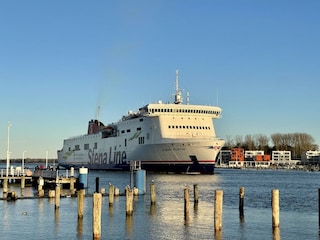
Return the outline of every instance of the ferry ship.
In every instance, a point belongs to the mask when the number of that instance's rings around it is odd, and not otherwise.
[[[90,120],[88,126],[87,134],[81,136],[65,139],[61,150],[58,150],[58,165],[66,168],[75,167],[73,168],[86,167],[89,169],[102,170],[129,170],[133,163],[139,163],[140,168],[150,172],[199,173],[210,174],[214,173],[214,167],[216,158],[220,150],[224,144],[224,140],[216,137],[213,120],[221,117],[222,110],[219,106],[214,106],[183,104],[182,92],[179,88],[178,83],[178,70],[176,71],[174,103],[164,103],[160,102],[147,104],[135,112],[131,111],[116,123],[105,125],[97,119]]]

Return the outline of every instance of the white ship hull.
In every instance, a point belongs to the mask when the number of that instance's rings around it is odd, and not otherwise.
[[[72,167],[88,167],[89,169],[110,170],[129,170],[131,161],[140,161],[142,169],[149,171],[160,172],[190,172],[213,173],[215,161],[218,154],[224,144],[223,140],[216,137],[213,123],[213,119],[221,117],[221,108],[214,106],[195,105],[183,104],[180,90],[177,87],[174,104],[164,104],[160,102],[146,105],[134,113],[130,112],[118,122],[110,124],[106,126],[97,120],[90,120],[87,134],[80,136],[71,138],[64,140],[63,148],[58,151],[58,159],[59,165],[67,168]]]
[[[63,156],[64,151],[59,151],[59,160],[60,158],[59,165],[68,168],[73,167],[78,168],[84,166],[90,169],[107,170],[129,170],[130,165],[130,161],[141,161],[142,169],[154,172],[190,172],[213,173],[214,170],[215,160],[223,143],[223,141],[219,139],[213,139],[194,142],[192,141],[178,141],[170,143],[153,144],[137,146],[133,151],[126,151],[122,149],[115,151],[110,147],[106,149],[98,151],[89,150],[85,151],[74,151],[67,153]]]

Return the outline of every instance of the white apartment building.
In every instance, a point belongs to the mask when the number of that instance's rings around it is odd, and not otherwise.
[[[276,165],[283,164],[287,165],[289,164],[293,164],[292,160],[291,159],[291,151],[272,151],[272,158],[271,162]]]
[[[245,159],[247,160],[251,159],[249,160],[254,160],[255,156],[260,155],[264,155],[264,151],[262,150],[249,150],[245,151]]]
[[[308,150],[310,151],[303,152],[301,158],[302,162],[304,163],[315,164],[319,164],[320,162],[320,151],[316,151]]]

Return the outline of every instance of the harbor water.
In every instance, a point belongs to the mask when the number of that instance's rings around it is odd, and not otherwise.
[[[109,207],[108,196],[104,196],[102,202],[101,231],[101,239],[228,239],[319,239],[318,208],[318,189],[320,185],[320,172],[273,170],[254,170],[216,169],[216,173],[212,175],[150,174],[146,173],[146,194],[137,196],[134,200],[132,217],[127,217],[125,211],[125,196],[120,196],[115,198],[113,206]],[[77,211],[77,198],[69,197],[61,197],[59,209],[55,209],[54,199],[42,198],[19,199],[15,201],[0,201],[0,212],[2,216],[0,221],[1,239],[92,239],[92,196],[85,197],[84,216],[82,220],[78,220]],[[107,192],[110,183],[124,192],[125,186],[130,184],[130,172],[123,172],[88,171],[88,187],[85,193],[92,194],[95,190],[95,180],[99,176],[100,188],[105,188]],[[222,230],[220,236],[214,233],[214,192],[217,188],[223,190],[223,211]],[[275,238],[272,228],[271,195],[272,189],[279,189],[280,195],[280,231],[279,236]],[[189,221],[184,221],[184,190],[185,186],[190,186],[190,208]],[[240,219],[239,212],[239,187],[245,187],[244,208],[244,216]],[[152,180],[156,186],[156,205],[150,205],[149,187]],[[198,184],[199,194],[199,203],[194,207],[193,202],[193,184]],[[25,197],[36,196],[37,192],[34,187],[26,187],[23,194]],[[9,185],[10,189],[16,191],[19,197],[22,193],[18,185]]]

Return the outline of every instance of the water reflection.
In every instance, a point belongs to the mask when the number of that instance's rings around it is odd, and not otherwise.
[[[274,227],[273,230],[273,240],[280,240],[280,228],[278,227]]]
[[[130,237],[132,235],[133,229],[133,216],[131,215],[127,215],[126,218],[126,232],[128,237]]]
[[[83,232],[83,218],[78,218],[77,225],[77,237],[80,238],[78,237],[82,238]]]

